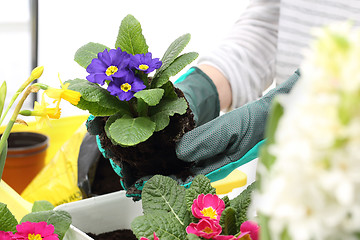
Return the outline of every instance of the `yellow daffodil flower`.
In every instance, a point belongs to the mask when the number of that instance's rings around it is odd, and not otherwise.
[[[34,107],[34,111],[31,111],[31,116],[35,116],[39,127],[41,127],[45,125],[50,125],[50,123],[49,118],[54,119],[59,119],[61,114],[61,109],[57,107],[53,108],[49,108],[47,107],[49,104],[45,102],[45,99],[43,94],[41,104],[36,101],[35,100]]]
[[[56,108],[60,109],[59,108],[60,100],[63,99],[69,102],[74,105],[77,105],[80,100],[81,95],[79,92],[68,89],[69,83],[65,84],[63,84],[59,75],[59,79],[61,84],[61,89],[54,88],[50,87],[46,90],[45,89],[45,94],[49,97],[55,99],[54,102],[57,102]]]

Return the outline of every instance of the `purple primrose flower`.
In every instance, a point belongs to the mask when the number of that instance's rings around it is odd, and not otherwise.
[[[128,72],[127,68],[130,60],[130,56],[128,53],[124,52],[119,48],[115,49],[111,49],[109,52],[106,48],[103,52],[98,52],[98,57],[93,59],[86,69],[86,71],[90,74],[86,77],[88,81],[102,85],[104,84],[106,80],[112,81],[116,78],[125,76]]]
[[[130,65],[131,67],[139,70],[147,74],[161,67],[162,63],[159,59],[160,58],[152,58],[152,54],[153,53],[149,52],[145,54],[137,54],[131,57]]]
[[[126,75],[124,77],[118,78],[114,78],[114,80],[110,82],[108,87],[107,88],[111,95],[119,96],[117,97],[122,101],[128,101],[133,97],[135,93],[142,90],[146,88],[142,80],[135,76],[135,75],[132,71],[128,71]]]

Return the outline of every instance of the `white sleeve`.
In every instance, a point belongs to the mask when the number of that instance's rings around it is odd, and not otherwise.
[[[271,85],[275,75],[275,64],[277,36],[279,13],[280,0],[252,0],[237,22],[234,25],[232,30],[222,41],[218,47],[208,54],[200,56],[198,64],[208,64],[215,67],[222,72],[229,81],[232,89],[232,107],[235,108],[240,106],[259,97],[266,88]]]

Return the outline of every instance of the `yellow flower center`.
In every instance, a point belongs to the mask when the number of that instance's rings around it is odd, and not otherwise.
[[[149,67],[149,66],[145,64],[141,64],[140,66],[139,64],[139,69],[144,70],[144,71],[148,69]]]
[[[209,227],[207,227],[203,229],[203,232],[207,233],[211,233],[214,231]]]
[[[109,66],[106,71],[106,75],[108,76],[112,75],[118,71],[118,68],[115,66]]]
[[[35,234],[37,235],[33,234],[29,233],[31,234],[28,234],[28,239],[31,240],[42,240],[43,239],[40,234]]]
[[[215,210],[211,207],[207,207],[209,208],[205,208],[200,212],[204,215],[202,216],[213,218],[211,219],[215,219],[217,218],[217,214]]]
[[[123,92],[129,92],[127,91],[131,90],[131,85],[127,83],[125,83],[121,85],[121,90],[125,91]]]

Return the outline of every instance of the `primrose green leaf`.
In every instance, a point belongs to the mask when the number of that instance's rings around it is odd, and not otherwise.
[[[159,131],[164,129],[169,124],[170,120],[170,116],[174,116],[172,115],[177,114],[184,115],[188,107],[188,105],[185,99],[183,98],[176,98],[178,99],[168,100],[164,100],[154,107],[153,106],[150,110],[150,117],[153,122],[155,122],[156,126],[156,127],[155,131]]]
[[[53,232],[59,236],[59,239],[63,239],[64,236],[66,232],[69,228],[72,221],[71,216],[68,212],[59,210],[53,211],[55,210],[49,210],[51,211],[47,211],[33,212],[26,215],[23,218],[20,222],[21,223],[28,221],[33,222],[40,222],[44,221],[48,223],[53,225],[55,229]]]
[[[178,221],[174,217],[171,213],[164,213],[156,212],[158,213],[153,213],[140,216],[134,219],[131,224],[131,228],[136,237],[139,239],[142,237],[145,237],[149,239],[153,239],[153,232],[156,232],[156,236],[163,240],[184,240],[186,237],[186,233],[185,226]]]
[[[169,213],[179,221],[182,225],[186,225],[189,220],[189,213],[186,206],[185,199],[185,188],[179,185],[176,181],[169,177],[160,175],[155,175],[146,182],[142,191],[142,202],[144,215],[149,213],[158,212],[161,214]]]
[[[182,55],[176,58],[165,70],[154,76],[154,78],[152,84],[155,87],[160,87],[166,83],[169,79],[171,76],[175,76],[177,74],[189,64],[195,60],[198,56],[198,53],[194,52],[190,52]]]
[[[241,224],[246,221],[248,220],[247,215],[248,208],[251,202],[252,197],[251,199],[252,192],[255,188],[255,182],[250,185],[234,199],[230,200],[231,207],[235,209],[236,213],[237,229],[239,229]]]
[[[164,94],[164,89],[158,88],[154,89],[149,89],[140,91],[134,94],[135,97],[139,99],[141,99],[150,106],[154,106],[158,104],[163,96]]]
[[[176,59],[186,46],[189,43],[191,36],[190,34],[184,34],[178,38],[173,42],[171,44],[168,48],[164,54],[164,55],[161,60],[162,62],[162,66],[157,70],[155,75],[154,77],[159,73],[163,71]]]
[[[54,209],[54,205],[48,201],[44,200],[38,200],[40,201],[35,201],[32,208],[32,212],[36,212],[43,211],[53,210]]]
[[[203,239],[194,234],[188,234],[186,239],[189,240],[200,240]]]
[[[150,137],[151,137],[155,129],[155,123],[147,117],[141,117],[133,118],[125,114],[122,118],[116,120],[110,125],[108,129],[108,133],[110,134],[110,138],[118,144],[124,146],[132,146],[145,141]]]
[[[105,89],[95,84],[83,79],[76,79],[72,80],[69,80],[64,83],[70,83],[68,89],[80,92],[81,94],[81,98],[77,106],[79,108],[84,110],[88,110],[92,115],[97,116],[106,116],[114,114],[120,111],[125,113],[129,113],[129,108],[126,102],[121,101],[116,97],[112,95]]]
[[[81,47],[77,50],[75,54],[74,59],[79,65],[85,68],[89,65],[94,58],[97,58],[97,54],[100,52],[102,52],[106,49],[110,50],[110,48],[109,48],[104,45],[97,43],[95,43],[91,42]]]
[[[148,52],[148,46],[147,46],[145,38],[142,33],[142,29],[140,24],[136,18],[135,20],[135,17],[131,15],[127,15],[122,21],[120,26],[119,29],[117,39],[115,45],[116,48],[120,47],[121,50],[133,55],[138,54],[144,54]]]
[[[221,215],[220,222],[221,227],[222,225],[222,234],[225,235],[234,235],[238,233],[239,232],[239,228],[237,228],[236,221],[236,213],[234,208],[230,207],[229,207],[225,209],[224,210]]]
[[[173,82],[169,81],[167,82],[163,85],[160,87],[165,90],[164,95],[164,97],[162,98],[166,99],[173,100],[178,98],[178,96],[175,91],[174,88]]]
[[[6,96],[7,92],[7,86],[5,81],[4,81],[1,86],[0,89],[0,117],[1,117],[5,103]]]
[[[211,186],[211,182],[210,181],[206,176],[202,175],[197,175],[193,180],[189,188],[187,189],[186,194],[186,202],[188,209],[191,209],[191,205],[193,204],[193,200],[197,198],[199,194],[203,193],[204,194],[208,194],[208,193],[212,194],[216,194],[216,190],[215,188]]]
[[[0,202],[0,231],[8,231],[15,232],[16,230],[16,226],[18,223],[16,219],[12,213],[11,213],[6,204]]]

